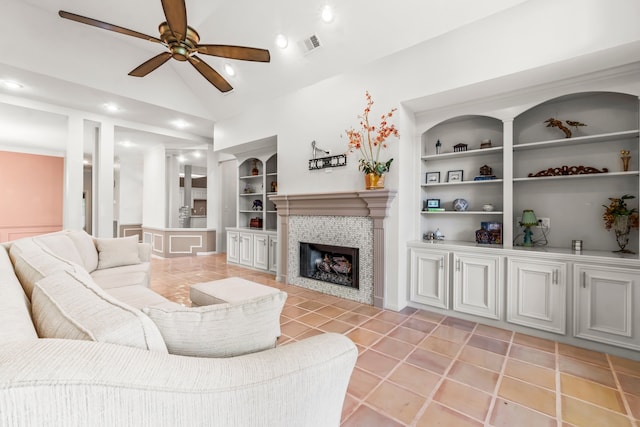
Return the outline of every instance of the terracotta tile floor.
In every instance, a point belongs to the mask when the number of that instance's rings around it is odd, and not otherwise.
[[[640,361],[634,361],[415,309],[406,309],[399,313],[380,309],[293,286],[285,286],[275,281],[273,275],[226,264],[225,254],[219,255],[152,260],[152,288],[174,301],[189,305],[188,288],[193,283],[237,276],[286,290],[289,295],[281,319],[283,333],[278,345],[326,332],[344,333],[355,342],[359,350],[359,358],[351,379],[343,409],[342,426],[372,427],[411,426],[563,426],[629,426],[640,427]]]

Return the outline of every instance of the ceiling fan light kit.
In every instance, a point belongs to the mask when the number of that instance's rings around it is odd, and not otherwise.
[[[270,55],[269,50],[242,46],[199,44],[200,38],[196,30],[187,25],[186,7],[184,0],[161,0],[166,21],[159,25],[159,38],[91,18],[64,11],[59,11],[60,17],[107,30],[161,44],[166,47],[167,51],[161,53],[148,60],[129,72],[130,76],[143,77],[156,69],[172,58],[182,62],[189,62],[201,75],[222,92],[229,92],[234,88],[215,70],[196,55],[196,53],[232,59],[259,62],[270,62]]]

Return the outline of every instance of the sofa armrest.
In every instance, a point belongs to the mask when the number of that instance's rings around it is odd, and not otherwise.
[[[151,257],[151,245],[148,243],[139,242],[138,245],[138,254],[141,262],[146,262],[150,261]]]
[[[357,356],[357,349],[349,339],[341,335],[328,333],[261,352],[227,359],[212,359],[176,356],[110,344],[85,341],[40,339],[0,346],[0,425],[25,426],[113,426],[174,426],[178,425],[237,426],[299,426],[318,427],[339,426],[342,406],[348,384]]]

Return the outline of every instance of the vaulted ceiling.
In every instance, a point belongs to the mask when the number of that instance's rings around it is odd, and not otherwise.
[[[271,63],[248,62],[201,55],[202,59],[224,76],[235,89],[222,94],[187,63],[171,60],[145,77],[132,77],[127,74],[143,62],[165,50],[162,45],[63,19],[57,13],[62,10],[103,21],[156,37],[159,24],[165,20],[161,0],[3,0],[0,10],[0,79],[18,80],[24,88],[17,92],[0,86],[0,131],[0,147],[29,135],[14,135],[7,140],[9,124],[38,122],[54,131],[65,118],[65,108],[102,115],[111,114],[118,119],[169,129],[171,120],[181,119],[192,124],[185,132],[211,139],[214,122],[239,113],[245,108],[285,94],[404,49],[520,3],[526,0],[406,0],[395,2],[379,0],[345,0],[329,2],[325,0],[185,0],[188,24],[199,32],[201,43],[241,45],[268,49],[271,53]],[[302,41],[314,34],[321,47],[307,54]],[[334,19],[328,23],[321,21],[320,14],[325,5],[333,6]],[[285,34],[290,41],[286,50],[275,46],[277,34]],[[33,109],[33,102],[59,106],[61,111],[47,111],[46,107]],[[102,107],[111,102],[121,107],[118,113],[106,113]],[[223,71],[226,64],[234,66],[236,76],[228,77]],[[172,138],[181,141],[179,130]]]

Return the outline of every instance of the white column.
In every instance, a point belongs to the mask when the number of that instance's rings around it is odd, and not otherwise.
[[[83,208],[82,204],[83,196],[83,118],[73,115],[68,117],[67,125],[68,129],[64,168],[63,211],[63,228],[68,229],[82,229],[82,222]]]
[[[167,220],[166,167],[165,149],[163,145],[159,145],[146,151],[144,159],[144,181],[142,194],[143,200],[143,227],[148,227],[163,228],[167,227]]]
[[[96,202],[94,209],[96,213],[96,224],[94,224],[94,235],[98,237],[113,237],[114,184],[114,125],[110,122],[102,122],[98,130],[98,135],[96,147],[96,162],[93,167],[96,168],[94,187],[96,194],[94,198]]]
[[[179,217],[179,209],[183,204],[183,195],[181,198],[179,180],[180,164],[175,155],[167,156],[166,167],[167,180],[166,181],[166,187],[168,194],[168,228],[177,228],[180,226]]]
[[[219,253],[222,248],[226,248],[226,233],[223,226],[222,201],[224,194],[222,190],[221,178],[222,174],[218,153],[214,151],[213,144],[209,144],[207,151],[207,222],[205,227],[216,230],[215,237],[216,237],[215,252]]]

